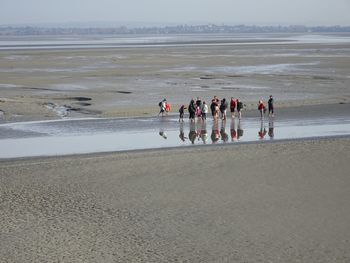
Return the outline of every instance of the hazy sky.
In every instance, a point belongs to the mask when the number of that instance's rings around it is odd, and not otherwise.
[[[0,25],[9,24],[40,23],[92,22],[96,21],[125,22],[168,23],[187,23],[196,22],[238,24],[286,24],[325,25],[350,25],[350,0],[0,0]]]

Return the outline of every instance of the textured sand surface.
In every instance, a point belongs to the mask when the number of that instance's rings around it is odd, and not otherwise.
[[[2,262],[350,262],[350,139],[334,139],[207,147],[83,156],[6,161],[0,162],[0,257]]]
[[[0,121],[14,121],[58,118],[58,113],[62,114],[62,106],[71,109],[70,116],[110,116],[108,117],[154,115],[158,110],[158,102],[165,96],[173,105],[176,113],[179,105],[188,103],[191,98],[199,96],[206,100],[210,100],[214,94],[222,98],[239,97],[250,108],[255,109],[257,101],[262,98],[266,100],[270,94],[274,94],[277,107],[323,104],[345,103],[350,101],[350,44],[296,44],[279,45],[273,44],[256,45],[164,47],[97,49],[85,50],[36,50],[0,51]]]

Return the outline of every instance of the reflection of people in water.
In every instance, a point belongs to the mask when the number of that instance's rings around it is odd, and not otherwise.
[[[184,133],[183,124],[181,121],[180,126],[180,130],[179,137],[181,140],[181,141],[185,142],[186,138],[187,139],[189,138],[185,137]]]
[[[162,138],[167,139],[167,136],[164,130],[164,124],[163,119],[160,123],[159,134]]]
[[[236,141],[237,139],[237,132],[235,128],[235,119],[232,119],[230,126],[230,130],[231,138],[232,141]]]
[[[226,119],[225,119],[221,121],[223,122],[222,123],[220,131],[221,138],[223,142],[227,142],[229,137],[228,136],[228,135],[225,130],[226,128]]]
[[[189,136],[188,134],[189,139],[192,143],[193,145],[195,141],[197,136],[195,122],[190,122],[190,127]]]
[[[159,131],[159,135],[165,139],[167,139],[167,136],[165,132],[163,131]]]
[[[261,123],[260,130],[258,133],[260,141],[261,139],[262,141],[267,133],[266,128],[264,126],[264,122],[262,119]]]
[[[218,127],[219,126],[218,124],[218,120],[216,119],[214,119],[212,128],[211,139],[213,144],[218,142],[220,137],[220,131]]]
[[[204,120],[201,126],[200,138],[201,138],[204,144],[206,144],[206,143],[208,140],[208,135],[206,126],[206,122]]]
[[[202,119],[200,118],[198,118],[198,122],[196,124],[196,134],[198,141],[201,139],[202,127],[201,129],[202,123]]]
[[[274,123],[273,118],[270,118],[269,123],[269,129],[268,134],[271,140],[272,139],[274,138]]]
[[[241,123],[240,118],[238,122],[237,133],[237,139],[241,139],[239,138],[243,136],[243,129],[241,127]]]

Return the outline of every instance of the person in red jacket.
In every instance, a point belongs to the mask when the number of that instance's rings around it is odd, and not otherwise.
[[[165,108],[166,113],[169,113],[171,110],[171,104],[167,102],[166,101]]]
[[[230,104],[231,118],[235,118],[235,111],[236,105],[236,101],[232,96],[231,99]]]
[[[266,108],[262,100],[260,100],[258,104],[258,111],[259,109],[261,119],[263,119],[263,116],[266,111]]]

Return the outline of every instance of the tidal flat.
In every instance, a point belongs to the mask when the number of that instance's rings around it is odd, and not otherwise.
[[[151,135],[164,142],[164,135],[180,141],[181,127],[176,118],[177,107],[198,96],[208,101],[214,94],[221,98],[239,97],[245,104],[242,122],[243,138],[237,124],[217,126],[209,119],[207,131],[221,138],[240,140],[253,136],[260,143],[219,143],[209,147],[181,147],[105,153],[76,154],[67,156],[26,157],[0,160],[0,261],[9,262],[349,262],[350,224],[350,142],[349,135],[333,136],[340,130],[332,128],[330,137],[278,141],[287,124],[292,132],[301,127],[304,135],[307,127],[322,133],[320,126],[330,127],[334,124],[349,125],[350,44],[348,37],[304,35],[248,36],[218,38],[182,41],[165,38],[144,38],[132,37],[129,44],[119,45],[123,39],[103,41],[91,39],[73,46],[62,39],[18,38],[0,42],[0,137],[4,154],[10,153],[16,146],[8,140],[19,139],[18,148],[20,153],[40,147],[27,147],[19,140],[71,134],[78,136],[88,133],[105,133],[136,128],[143,133],[145,126],[155,131]],[[275,126],[261,126],[257,116],[257,100],[266,98],[274,94],[276,105]],[[158,103],[164,96],[173,104],[174,114],[162,119],[153,117],[158,113]],[[266,128],[266,141],[274,135],[273,143],[261,143],[257,136]],[[187,119],[184,125],[185,136],[193,132]],[[135,121],[131,116],[143,116]]]
[[[350,42],[348,37],[310,36],[289,35],[275,36],[263,35],[255,38],[243,36],[238,40],[234,38],[230,41],[224,37],[206,40],[204,36],[196,42],[188,36],[178,37],[175,43],[163,38],[149,39],[140,38],[139,41],[148,42],[145,46],[135,45],[138,38],[121,46],[104,47],[104,45],[92,48],[92,40],[82,47],[57,48],[46,48],[41,44],[35,49],[18,48],[18,41],[13,43],[13,49],[0,49],[0,109],[2,113],[2,121],[13,121],[50,119],[70,116],[75,117],[93,116],[98,117],[149,116],[156,114],[159,100],[166,97],[176,113],[179,105],[188,103],[191,98],[199,96],[205,100],[210,100],[214,94],[221,98],[239,97],[246,105],[245,109],[255,109],[258,99],[266,100],[270,94],[274,95],[277,107],[340,103],[348,103],[350,98]]]

